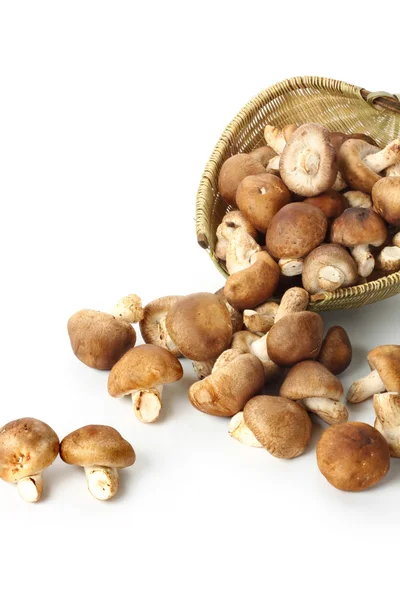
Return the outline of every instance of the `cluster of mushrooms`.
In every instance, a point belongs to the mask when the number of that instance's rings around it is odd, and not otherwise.
[[[351,364],[352,346],[344,328],[332,326],[325,335],[322,317],[308,310],[310,300],[325,292],[347,287],[400,269],[400,183],[400,142],[398,138],[381,151],[367,135],[333,133],[318,124],[290,125],[281,130],[268,124],[265,130],[266,145],[246,154],[238,154],[227,159],[220,171],[219,192],[231,209],[217,229],[216,256],[225,263],[229,276],[224,287],[216,292],[161,297],[142,307],[141,299],[134,293],[121,299],[111,312],[84,309],[72,315],[68,322],[68,332],[73,352],[80,361],[91,368],[109,371],[108,390],[111,397],[131,397],[135,416],[143,423],[154,423],[161,413],[163,386],[179,381],[183,375],[180,357],[190,359],[199,380],[191,385],[187,395],[193,407],[206,414],[229,418],[229,436],[248,446],[265,449],[276,458],[292,459],[304,453],[310,443],[312,430],[311,413],[329,425],[318,442],[316,451],[319,470],[334,487],[347,491],[363,491],[381,480],[389,470],[391,456],[400,458],[400,345],[383,345],[371,351],[367,358],[372,372],[353,384],[346,395],[348,403],[359,403],[372,397],[376,416],[375,426],[350,421],[339,376]],[[0,430],[0,479],[17,484],[21,497],[35,503],[43,492],[42,472],[59,456],[67,463],[85,468],[89,491],[96,499],[107,500],[118,490],[118,469],[130,466],[135,462],[135,450],[113,427],[89,424],[69,434],[61,442],[51,427],[36,419],[26,418],[9,423]],[[138,322],[144,343],[137,346],[134,325]],[[279,385],[279,396],[267,394]],[[279,303],[270,299],[275,295],[282,296]]]

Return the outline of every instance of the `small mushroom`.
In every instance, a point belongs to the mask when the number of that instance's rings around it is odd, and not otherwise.
[[[108,391],[111,396],[116,398],[131,395],[135,414],[142,423],[152,423],[158,419],[161,409],[162,390],[164,385],[175,382],[182,378],[183,374],[182,366],[176,357],[166,349],[150,344],[146,344],[131,349],[116,363],[109,374],[108,383]]]
[[[241,228],[238,228],[231,237],[228,243],[226,254],[226,267],[229,274],[231,275],[249,267],[251,264],[251,259],[254,254],[261,251],[261,248],[253,238]]]
[[[279,305],[277,303],[269,301],[257,306],[254,310],[248,309],[243,312],[243,321],[247,330],[257,334],[262,335],[268,332],[274,324]]]
[[[373,395],[373,404],[376,416],[374,427],[380,432],[387,441],[390,451],[390,455],[395,458],[400,458],[400,394],[395,392],[386,392]]]
[[[214,371],[210,376],[193,384],[189,390],[189,400],[196,409],[207,414],[217,416],[230,417],[242,410],[247,401],[256,394],[260,392],[264,383],[264,373],[261,362],[254,356],[250,354],[243,354],[236,357],[235,359]]]
[[[310,442],[312,430],[312,423],[306,411],[298,404],[286,398],[266,395],[253,397],[244,407],[243,415],[245,424],[253,434],[258,442],[271,454],[278,458],[294,458],[304,453]]]
[[[17,484],[19,494],[26,502],[37,502],[41,497],[43,490],[43,483],[42,472],[54,462],[59,452],[59,440],[57,435],[45,422],[32,418],[22,418],[8,423],[0,429],[0,478],[6,482]]]
[[[289,367],[294,365],[299,362],[306,360],[312,360],[317,358],[321,348],[323,337],[323,321],[319,314],[304,311],[286,315],[276,322],[267,335],[267,351],[271,360],[278,365],[284,367]]]
[[[344,247],[337,244],[323,244],[311,252],[304,261],[302,275],[303,286],[311,295],[323,291],[327,291],[331,292],[339,289],[356,285],[358,278],[358,272],[356,263]]]
[[[200,381],[211,374],[215,363],[215,359],[211,359],[207,361],[192,361],[192,365],[195,373]]]
[[[102,425],[87,425],[72,432],[63,439],[60,446],[60,453],[62,460],[68,464],[83,467],[85,471],[89,491],[97,500],[108,500],[116,494],[119,486],[119,480],[118,469],[128,467],[134,464],[136,456],[133,447],[114,428]]]
[[[268,250],[272,256],[278,259],[283,274],[291,276],[301,273],[302,269],[303,258],[324,241],[328,224],[326,216],[319,208],[303,203],[292,203],[283,207],[273,218],[266,234],[266,243]]]
[[[349,208],[340,217],[333,222],[331,230],[331,242],[350,248],[351,253],[358,267],[358,272],[361,277],[368,277],[373,271],[375,264],[375,260],[369,249],[370,245],[377,247],[381,246],[385,241],[387,237],[387,227],[383,219],[373,210],[360,208]]]
[[[324,431],[317,445],[317,462],[320,471],[332,486],[343,491],[362,491],[376,484],[387,474],[390,466],[390,456],[388,444],[380,433],[368,424],[357,422],[350,422],[332,426]]]
[[[111,312],[114,317],[118,317],[132,324],[140,322],[143,318],[144,313],[140,297],[135,294],[130,294],[120,299],[116,305]]]
[[[372,189],[372,198],[375,211],[379,213],[388,223],[397,227],[400,227],[400,177],[385,177],[376,182]]]
[[[280,394],[294,401],[300,402],[307,410],[314,413],[327,423],[331,425],[346,422],[348,419],[348,413],[346,407],[341,401],[343,394],[343,387],[340,381],[324,366],[320,363],[315,361],[305,361],[297,364],[290,370],[280,390]]]
[[[318,208],[323,212],[330,223],[344,212],[348,207],[348,203],[343,194],[331,189],[317,196],[305,199],[303,203],[309,204]]]
[[[301,126],[294,132],[285,146],[280,159],[280,175],[284,182],[290,190],[300,195],[308,197],[320,194],[331,188],[335,182],[338,171],[336,157],[336,152],[330,140],[330,132],[321,125],[310,123]]]
[[[244,153],[232,156],[225,161],[220,170],[218,182],[218,190],[225,202],[229,205],[236,206],[236,192],[239,185],[244,178],[250,175],[256,175],[265,173],[265,167],[257,160],[252,156]]]
[[[248,154],[261,163],[266,168],[270,160],[276,156],[276,152],[272,148],[268,146],[263,146],[255,149]]]
[[[243,353],[250,353],[257,357],[262,363],[264,370],[265,382],[270,382],[278,376],[280,372],[280,367],[277,365],[269,358],[266,345],[266,336],[260,338],[258,335],[248,331],[242,331],[235,333],[232,339],[231,346],[232,349],[238,350]]]
[[[359,403],[364,401],[376,394],[382,393],[387,391],[400,393],[400,345],[381,345],[369,352],[367,359],[371,369],[371,373],[353,383],[348,392],[347,397],[348,402],[353,403]]]
[[[242,310],[254,308],[269,299],[274,293],[279,282],[279,267],[270,255],[265,250],[252,255],[250,260],[251,265],[247,268],[233,274],[227,280],[224,289],[224,293],[227,300],[232,306],[238,310]]]
[[[217,240],[215,251],[216,256],[222,260],[226,261],[226,254],[228,246],[228,243],[235,231],[239,228],[241,228],[252,237],[256,238],[257,234],[257,230],[240,211],[236,210],[237,211],[231,211],[223,217],[221,224],[217,228],[216,232]]]
[[[173,295],[166,296],[153,300],[144,307],[144,313],[143,318],[139,324],[141,334],[145,343],[155,345],[171,351],[176,357],[182,356],[179,350],[175,345],[167,332],[166,323],[166,316],[168,312],[182,296]]]
[[[343,194],[351,208],[372,208],[373,206],[370,194],[365,193],[358,190],[351,190]]]
[[[131,324],[121,318],[116,318],[110,314],[98,311],[84,309],[71,316],[68,322],[68,332],[72,348],[76,357],[87,366],[102,370],[109,370],[136,342],[136,334]]]
[[[334,375],[338,375],[345,371],[351,363],[352,357],[352,346],[347,333],[342,326],[333,326],[328,331],[322,344],[317,360],[322,364]]]
[[[269,173],[258,175],[250,176],[243,179],[237,190],[236,199],[237,204],[240,210],[252,225],[259,231],[265,233],[267,230],[274,215],[284,206],[291,202],[291,195],[288,189],[281,179]]]

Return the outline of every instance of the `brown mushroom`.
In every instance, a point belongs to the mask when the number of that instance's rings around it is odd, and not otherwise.
[[[266,168],[270,160],[276,156],[276,152],[272,148],[268,146],[263,146],[255,149],[250,152],[249,155],[261,163]]]
[[[143,317],[139,324],[142,337],[145,343],[155,345],[171,351],[176,357],[182,356],[179,350],[175,345],[167,332],[166,323],[166,316],[168,312],[182,296],[173,295],[166,296],[153,300],[144,307],[144,312]]]
[[[250,353],[257,357],[262,363],[264,370],[265,382],[270,382],[278,376],[281,370],[279,366],[277,365],[269,358],[266,345],[266,336],[261,338],[257,334],[244,330],[233,335],[231,344],[231,348],[239,351],[243,353]]]
[[[258,231],[265,233],[267,230],[273,217],[280,209],[291,201],[291,195],[288,189],[281,179],[269,173],[265,173],[260,175],[249,176],[243,179],[237,190],[236,197],[236,201],[239,208],[243,214]]]
[[[224,288],[220,288],[215,294],[222,299],[229,313],[231,319],[232,327],[232,332],[235,333],[243,328],[243,317],[242,313],[229,304],[225,297]]]
[[[303,286],[311,295],[323,291],[334,291],[338,289],[352,286],[357,284],[358,278],[358,274],[357,265],[346,249],[337,244],[323,244],[311,252],[304,261],[302,275]]]
[[[348,207],[348,203],[343,194],[331,189],[317,196],[305,199],[303,203],[309,204],[318,208],[323,212],[330,223],[344,212]]]
[[[380,433],[368,424],[357,422],[349,422],[330,427],[324,431],[317,445],[317,460],[319,469],[331,485],[342,491],[362,491],[378,483],[388,472],[390,465],[390,456],[388,444]]]
[[[254,309],[248,309],[243,311],[243,321],[247,330],[257,334],[262,335],[268,332],[274,324],[279,305],[271,300],[258,306]]]
[[[397,227],[400,227],[400,177],[384,177],[375,183],[372,189],[372,198],[375,210],[385,219],[385,221]]]
[[[226,260],[226,255],[229,241],[234,233],[239,228],[241,228],[253,238],[257,238],[257,231],[253,225],[249,221],[240,211],[236,210],[237,211],[231,211],[223,217],[221,224],[217,227],[216,234],[218,240],[215,249],[216,256],[222,260]]]
[[[347,399],[350,403],[358,403],[362,402],[376,394],[387,391],[400,393],[400,345],[381,345],[369,352],[367,359],[371,369],[371,373],[353,383],[348,392]]]
[[[227,300],[230,304],[238,310],[250,309],[255,307],[269,299],[274,293],[279,281],[279,267],[267,252],[263,251],[255,253],[251,257],[251,266],[233,274],[227,280],[224,289],[224,293]]]
[[[338,375],[345,371],[351,363],[352,357],[352,346],[348,335],[342,326],[333,326],[328,331],[322,344],[317,360],[327,368],[333,375]]]
[[[265,173],[265,169],[261,163],[252,156],[244,153],[242,154],[237,154],[227,159],[222,166],[219,174],[218,187],[220,193],[225,202],[229,205],[236,206],[236,192],[239,185],[244,178],[250,175],[256,175]]]
[[[323,337],[323,323],[322,318],[318,314],[305,311],[290,314],[280,319],[271,329],[267,335],[267,349],[269,357],[272,361],[280,366],[285,367],[292,366],[300,361],[316,359],[319,354],[321,348]]]

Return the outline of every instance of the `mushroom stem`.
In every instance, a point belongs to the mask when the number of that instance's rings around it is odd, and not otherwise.
[[[259,313],[254,310],[245,310],[243,313],[243,319],[245,327],[250,331],[257,334],[262,335],[266,333],[270,330],[274,323],[274,314],[267,314]]]
[[[22,499],[28,502],[37,502],[41,497],[43,490],[43,484],[42,473],[37,474],[22,478],[19,480],[17,485],[19,494]]]
[[[250,348],[251,353],[256,356],[263,362],[271,361],[272,362],[268,354],[267,345],[267,341],[268,333],[257,340],[251,343]]]
[[[334,291],[340,288],[344,282],[345,278],[344,274],[339,268],[332,265],[328,265],[323,267],[319,270],[318,277],[318,284],[321,290],[328,291]]]
[[[346,422],[348,421],[348,411],[343,403],[328,398],[318,397],[308,397],[299,402],[301,404],[310,412],[314,413],[324,421],[330,425],[334,425]]]
[[[394,164],[400,160],[400,139],[396,138],[382,150],[376,153],[367,155],[363,160],[366,165],[372,170],[376,173],[380,173],[380,172]]]
[[[291,259],[281,259],[277,262],[280,268],[283,275],[291,277],[292,276],[296,276],[301,274],[303,269],[303,262],[305,261],[301,258]]]
[[[400,395],[395,392],[378,393],[374,395],[373,400],[374,409],[377,417],[374,426],[385,438],[389,446],[391,457],[400,458]]]
[[[268,146],[270,146],[278,155],[282,153],[284,148],[286,144],[286,141],[282,130],[272,125],[267,125],[264,130],[264,138]]]
[[[135,415],[142,423],[150,423],[154,422],[158,419],[162,406],[161,399],[163,386],[159,385],[148,389],[136,390],[131,393]]]
[[[270,160],[266,168],[266,172],[274,174],[275,173],[279,173],[280,163],[280,157],[281,156],[277,155]]]
[[[353,383],[347,394],[347,401],[354,404],[362,402],[376,394],[378,394],[386,391],[385,386],[377,370],[373,370],[371,373]]]
[[[262,444],[260,444],[256,438],[251,430],[249,429],[244,420],[243,410],[232,417],[229,423],[228,431],[230,436],[242,443],[248,446],[262,448]]]
[[[117,469],[98,465],[84,467],[89,491],[97,500],[108,500],[116,494],[119,486],[119,477]]]
[[[361,277],[368,277],[372,272],[374,268],[375,264],[375,260],[373,256],[369,250],[369,244],[364,244],[362,245],[355,246],[351,249],[351,253],[358,267],[358,272]]]
[[[211,360],[207,361],[192,361],[192,365],[195,372],[200,381],[201,380],[210,375],[212,371],[215,361],[216,360]]]
[[[332,186],[332,190],[336,191],[340,191],[339,192],[343,190],[347,187],[347,183],[344,179],[340,171],[338,171],[335,182]]]
[[[372,208],[372,202],[371,197],[369,194],[356,190],[352,190],[344,193],[344,195],[348,202],[351,208],[355,208],[359,207],[364,208]]]
[[[320,161],[320,155],[313,150],[306,148],[300,153],[299,158],[299,166],[309,175],[313,176],[317,174],[319,169]]]
[[[284,317],[290,314],[307,310],[309,302],[309,294],[305,289],[297,287],[293,287],[286,292],[283,296],[278,308],[275,318],[275,324]]]
[[[376,261],[376,265],[378,269],[387,272],[396,271],[400,269],[400,247],[396,246],[388,246],[383,249],[379,255]]]

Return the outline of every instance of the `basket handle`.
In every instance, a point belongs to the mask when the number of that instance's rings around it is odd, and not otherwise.
[[[381,91],[375,92],[370,92],[365,89],[361,89],[361,95],[369,104],[373,106],[377,105],[390,110],[400,114],[400,94],[390,94],[386,92]]]

